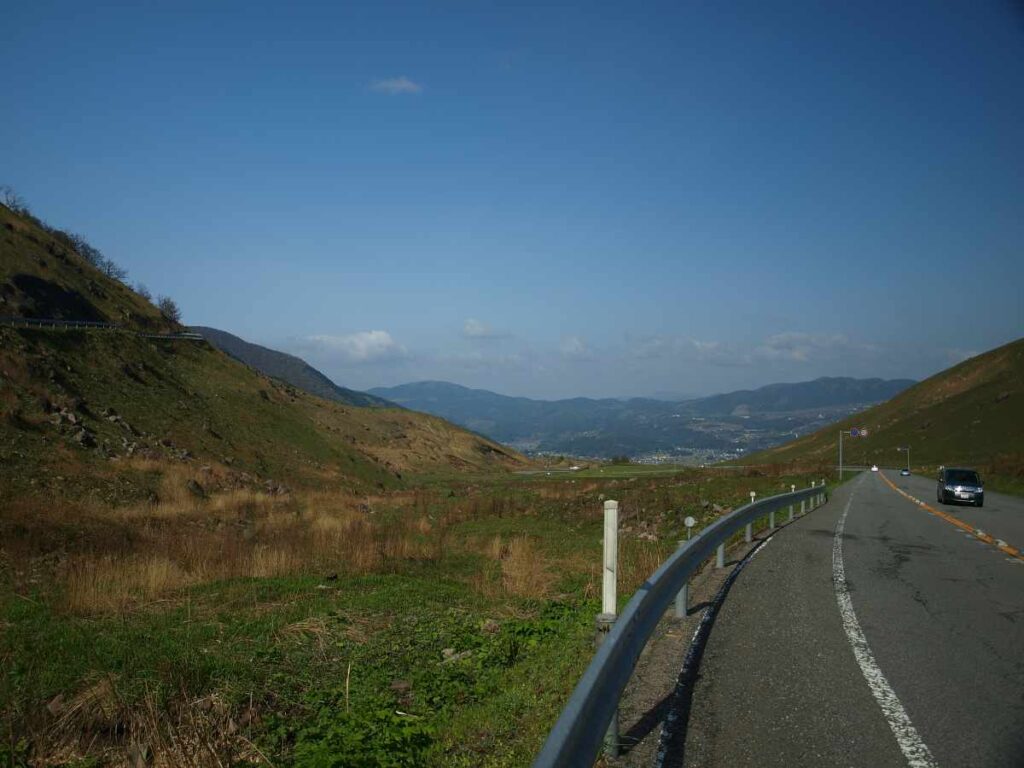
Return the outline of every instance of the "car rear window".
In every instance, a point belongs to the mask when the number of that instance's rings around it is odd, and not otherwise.
[[[946,470],[946,482],[956,484],[965,484],[976,485],[981,484],[977,472],[965,470]]]

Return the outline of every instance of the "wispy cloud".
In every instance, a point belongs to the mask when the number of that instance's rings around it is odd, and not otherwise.
[[[590,360],[593,356],[586,342],[582,337],[575,335],[571,335],[563,338],[560,345],[560,353],[565,358],[575,360]]]
[[[469,318],[464,322],[462,334],[465,338],[474,339],[490,339],[505,338],[507,334],[497,331],[487,324],[475,318]]]
[[[407,356],[407,350],[393,338],[389,332],[382,330],[372,330],[343,335],[316,335],[308,337],[307,341],[314,345],[324,352],[338,356],[346,362],[355,363],[383,362],[401,359]]]
[[[642,360],[673,358],[697,361],[723,367],[743,366],[751,364],[751,356],[747,352],[714,340],[707,341],[686,337],[655,335],[631,341],[630,352],[631,357]]]
[[[370,89],[374,91],[391,95],[414,94],[419,93],[423,90],[421,85],[404,76],[394,77],[396,78],[379,79],[373,80],[370,84]]]
[[[813,334],[801,332],[787,332],[770,336],[754,350],[754,354],[760,359],[800,363],[826,358],[831,358],[839,354],[847,355],[851,353],[869,353],[875,350],[874,346],[853,341],[842,334]]]

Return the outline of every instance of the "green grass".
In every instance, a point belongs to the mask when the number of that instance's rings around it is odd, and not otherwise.
[[[731,507],[746,502],[750,489],[762,496],[807,483],[810,478],[691,470],[673,476],[618,478],[577,482],[571,477],[523,484],[518,478],[494,477],[488,486],[452,486],[450,495],[433,491],[422,503],[422,514],[439,516],[457,509],[465,518],[443,532],[448,543],[440,560],[390,562],[383,573],[332,578],[320,573],[262,579],[234,579],[184,589],[123,613],[78,615],[61,608],[59,584],[16,590],[8,577],[0,593],[0,660],[3,739],[26,734],[23,752],[53,736],[54,721],[43,708],[58,695],[70,700],[101,681],[111,681],[114,705],[105,716],[113,733],[151,708],[164,713],[198,712],[214,732],[232,726],[277,765],[348,765],[509,766],[529,763],[592,655],[593,618],[599,609],[595,587],[601,553],[601,496],[622,502],[620,609],[637,586],[686,534],[681,518],[692,513],[702,527],[718,517],[704,503]],[[494,582],[496,565],[479,548],[497,536],[506,542],[526,536],[552,574],[552,592],[544,600],[479,589],[480,578]],[[231,759],[238,765],[259,761],[243,749]],[[92,739],[98,724],[68,730]],[[636,539],[640,528],[657,533],[656,543]],[[468,655],[445,663],[444,649]],[[217,707],[201,709],[202,701],[217,701]],[[382,521],[398,511],[380,510]]]
[[[308,577],[220,583],[177,596],[172,606],[153,606],[125,616],[83,618],[60,614],[42,601],[8,594],[3,600],[3,699],[22,711],[82,687],[87,680],[113,679],[119,709],[139,711],[147,697],[163,707],[186,691],[194,698],[214,693],[234,712],[245,711],[252,700],[261,717],[250,725],[248,735],[263,752],[300,765],[388,765],[449,765],[450,755],[463,755],[458,764],[474,765],[482,749],[497,764],[521,764],[523,756],[535,749],[589,652],[589,631],[597,606],[583,601],[538,605],[523,600],[511,606],[525,618],[504,618],[510,606],[483,598],[439,569],[337,580],[322,590],[320,580]],[[360,730],[390,734],[384,742],[354,739]],[[446,664],[442,650],[471,651],[467,658]],[[523,715],[517,729],[510,732],[505,706]],[[421,729],[404,741],[400,734],[412,724]],[[312,631],[288,630],[303,621]],[[396,680],[409,686],[396,691]],[[497,740],[502,748],[490,755]]]
[[[1020,439],[1024,426],[1024,338],[970,359],[908,389],[891,400],[784,445],[744,457],[741,462],[748,465],[781,464],[834,464],[837,459],[838,431],[856,426],[868,427],[869,437],[844,440],[845,460],[849,463],[898,465],[903,458],[896,448],[911,445],[914,465],[934,472],[939,465],[954,466],[959,465],[976,466],[1007,489],[1019,488],[1024,479],[1024,457]]]

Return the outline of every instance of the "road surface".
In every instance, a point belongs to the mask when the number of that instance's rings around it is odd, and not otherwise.
[[[736,580],[713,625],[699,670],[681,744],[664,755],[663,765],[712,766],[1024,766],[1024,562],[935,515],[891,489],[880,473],[867,472],[836,490],[829,504],[778,532]],[[884,473],[894,484],[924,502],[1018,548],[1024,548],[1024,501],[988,492],[984,509],[936,504],[935,480]]]

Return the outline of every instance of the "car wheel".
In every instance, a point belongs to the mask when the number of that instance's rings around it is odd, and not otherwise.
[[[983,507],[983,500],[977,500],[975,504],[976,504],[976,507],[981,508]]]

